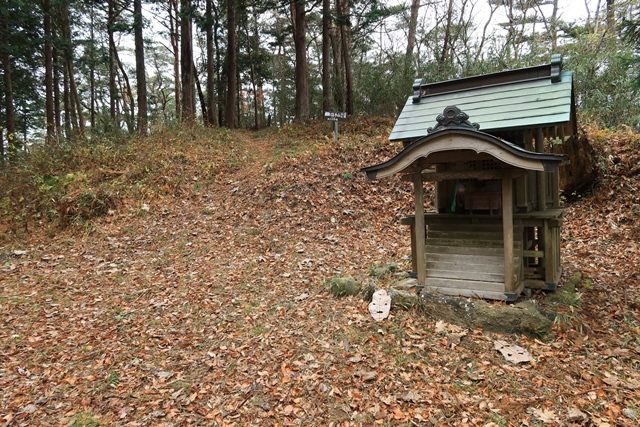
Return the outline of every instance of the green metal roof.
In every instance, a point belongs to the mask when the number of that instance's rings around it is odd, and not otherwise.
[[[389,140],[408,140],[428,135],[427,129],[436,126],[435,118],[448,106],[456,106],[469,115],[469,121],[479,124],[482,132],[520,128],[542,127],[571,121],[573,104],[572,89],[572,72],[561,72],[559,81],[553,83],[552,78],[544,77],[459,90],[420,96],[419,101],[415,96],[409,97],[390,135]]]

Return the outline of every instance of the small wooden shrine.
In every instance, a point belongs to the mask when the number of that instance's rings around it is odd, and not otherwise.
[[[574,136],[576,127],[572,74],[561,70],[561,58],[554,55],[551,64],[431,84],[415,81],[413,96],[409,98],[390,135],[390,139],[404,142],[403,150],[386,162],[363,169],[370,181],[398,174],[414,183],[415,215],[402,219],[403,223],[411,226],[412,262],[419,285],[426,291],[455,295],[514,301],[525,287],[554,290],[561,275],[560,248],[560,228],[562,220],[559,193],[559,166],[566,156],[547,153],[544,146]],[[434,212],[424,213],[424,181],[435,182]]]

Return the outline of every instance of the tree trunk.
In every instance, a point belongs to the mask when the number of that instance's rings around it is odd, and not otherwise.
[[[349,7],[349,0],[338,0],[340,17],[341,47],[343,59],[345,90],[345,105],[347,114],[351,116],[354,112],[353,89],[353,78],[351,58],[351,37],[350,30]]]
[[[68,75],[69,89],[69,95],[71,118],[73,128],[81,134],[84,134],[84,122],[82,114],[82,107],[80,101],[74,74],[73,55],[73,51],[69,12],[69,2],[64,2],[62,9],[62,15],[63,35],[65,50],[64,48],[65,53],[64,57]]]
[[[109,49],[109,85],[110,107],[110,118],[113,124],[117,126],[117,97],[118,97],[116,85],[116,79],[117,69],[115,56],[116,54],[116,49],[114,35],[114,26],[116,17],[114,7],[115,0],[109,0],[108,3],[107,28]]]
[[[181,120],[181,105],[182,101],[181,90],[180,59],[180,36],[179,32],[180,24],[178,6],[178,0],[169,0],[169,20],[170,36],[173,54],[174,84],[174,94],[175,102],[176,120]]]
[[[65,138],[69,139],[71,138],[71,131],[72,127],[71,114],[70,102],[69,89],[69,85],[68,70],[66,66],[66,62],[63,57],[63,63],[62,67],[63,71],[63,99],[64,121]]]
[[[194,79],[196,86],[201,108],[202,114],[203,124],[207,126],[208,120],[208,116],[207,101],[204,93],[203,93],[200,81],[195,62],[192,62],[192,70]]]
[[[143,32],[141,0],[134,0],[134,32],[135,46],[136,68],[136,80],[137,92],[138,114],[137,127],[139,135],[146,135],[148,128],[147,95],[145,62]]]
[[[61,101],[60,92],[60,83],[58,53],[54,46],[52,50],[53,66],[53,87],[54,109],[54,113],[55,133],[58,139],[62,132],[62,127],[60,105]],[[53,36],[53,30],[52,33]]]
[[[192,22],[192,7],[191,0],[181,0],[181,62],[182,84],[182,122],[193,122],[195,119],[195,107],[193,68]]]
[[[552,49],[552,53],[555,53],[557,46],[557,41],[558,37],[557,33],[558,23],[558,15],[557,17],[558,9],[558,0],[553,0],[553,9],[550,26],[551,39]]]
[[[210,126],[217,126],[217,104],[215,88],[216,79],[215,70],[214,41],[213,22],[214,22],[213,11],[213,0],[206,0],[206,58],[207,62],[206,66],[207,74],[206,86],[207,90],[207,108],[206,123]]]
[[[331,111],[333,106],[333,101],[331,75],[331,57],[331,38],[330,34],[331,28],[331,0],[323,0],[322,23],[322,77],[323,99],[323,111]]]
[[[134,129],[135,117],[134,113],[135,109],[135,104],[131,85],[128,76],[120,59],[117,49],[114,51],[116,63],[120,71],[125,82],[125,88],[127,92],[127,99],[123,99],[123,108],[126,109],[126,116],[127,126],[129,133],[133,133]]]
[[[11,59],[7,45],[0,45],[1,58],[4,75],[5,114],[7,134],[7,139],[8,147],[11,147],[13,137],[14,139],[16,130],[15,125],[15,113],[13,99]],[[2,34],[9,34],[7,17],[3,14],[0,14],[0,27]]]
[[[95,127],[96,111],[95,113],[96,101],[95,78],[95,42],[94,25],[95,19],[94,8],[94,4],[92,1],[90,8],[90,50],[89,55],[90,79],[90,122],[91,130],[94,131]]]
[[[344,70],[342,58],[340,33],[337,27],[333,27],[331,31],[331,43],[333,54],[333,63],[335,82],[334,81],[335,102],[339,110],[344,111],[345,107],[344,100]]]
[[[308,66],[306,52],[306,21],[305,0],[292,0],[290,5],[293,18],[293,24],[295,52],[295,121],[303,121],[308,119],[310,114],[309,99]]]
[[[615,0],[606,0],[606,13],[607,31],[610,37],[614,37],[616,33],[615,10]]]
[[[420,4],[420,0],[412,0],[410,8],[410,14],[407,45],[405,56],[405,74],[409,73],[413,66],[413,53],[415,46],[418,15]]]
[[[237,96],[237,41],[236,33],[237,7],[237,0],[227,0],[227,34],[228,38],[227,49],[227,55],[225,60],[227,80],[227,87],[225,111],[225,125],[229,128],[237,128],[236,113],[235,115]]]
[[[224,103],[223,94],[224,89],[221,77],[221,60],[218,31],[220,27],[219,13],[215,3],[212,3],[213,13],[213,31],[214,29],[213,39],[215,47],[215,73],[217,97],[217,125],[221,125],[223,122]]]
[[[45,78],[45,106],[47,143],[54,142],[56,129],[54,110],[53,75],[53,50],[51,24],[51,0],[43,0],[43,17],[44,39]]]
[[[449,42],[451,37],[450,32],[451,32],[451,28],[453,9],[453,0],[449,0],[447,13],[447,17],[444,37],[442,51],[440,57],[439,63],[443,66],[446,60],[447,60],[449,48]]]

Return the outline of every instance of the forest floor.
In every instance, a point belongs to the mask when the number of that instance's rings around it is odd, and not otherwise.
[[[358,169],[389,157],[399,148],[387,141],[389,121],[366,119],[346,124],[339,147],[331,143],[326,124],[261,131],[208,131],[206,139],[195,131],[183,131],[179,137],[156,139],[157,150],[146,150],[149,156],[171,151],[171,164],[156,161],[160,173],[132,198],[123,194],[105,216],[63,227],[45,224],[14,236],[7,231],[0,245],[0,424],[13,425],[472,425],[637,425],[632,416],[640,416],[640,187],[638,146],[612,133],[606,145],[598,144],[604,172],[592,193],[568,205],[562,238],[565,279],[579,270],[590,278],[554,326],[553,335],[546,340],[472,330],[455,345],[428,319],[414,310],[394,311],[386,321],[373,322],[361,297],[333,298],[322,283],[335,275],[352,276],[369,283],[377,280],[368,273],[373,265],[395,261],[408,270],[409,233],[398,219],[412,211],[411,185],[392,179],[368,184]],[[494,339],[503,339],[528,349],[534,362],[512,366],[493,348]],[[125,172],[90,166],[105,179]],[[180,140],[190,136],[194,141],[182,147]]]

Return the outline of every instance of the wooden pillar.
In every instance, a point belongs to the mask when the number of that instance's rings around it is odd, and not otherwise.
[[[544,274],[546,283],[555,283],[554,259],[553,246],[552,240],[551,231],[548,220],[544,220],[543,232],[544,246],[543,248],[544,252],[544,260],[545,270]]]
[[[559,178],[560,170],[558,169],[551,173],[552,179],[552,191],[553,199],[552,197],[553,208],[556,209],[560,207],[559,184]]]
[[[417,278],[419,286],[424,286],[426,279],[425,241],[425,228],[424,205],[424,191],[421,171],[419,170],[414,174],[413,179],[415,202],[415,237],[416,243],[415,252],[417,272]]]
[[[415,225],[415,217],[414,220],[410,227],[411,244],[412,266],[412,272],[417,274],[417,263],[416,246]]]
[[[546,191],[547,187],[546,178],[546,172],[537,172],[537,184],[536,182],[537,190],[537,208],[540,212],[546,210]],[[536,130],[535,145],[536,152],[540,153],[544,153],[544,137],[542,129],[539,128]]]
[[[508,173],[502,180],[502,207],[503,227],[504,261],[504,276],[505,292],[511,292],[515,291],[513,257],[514,238],[513,231],[513,177]]]

